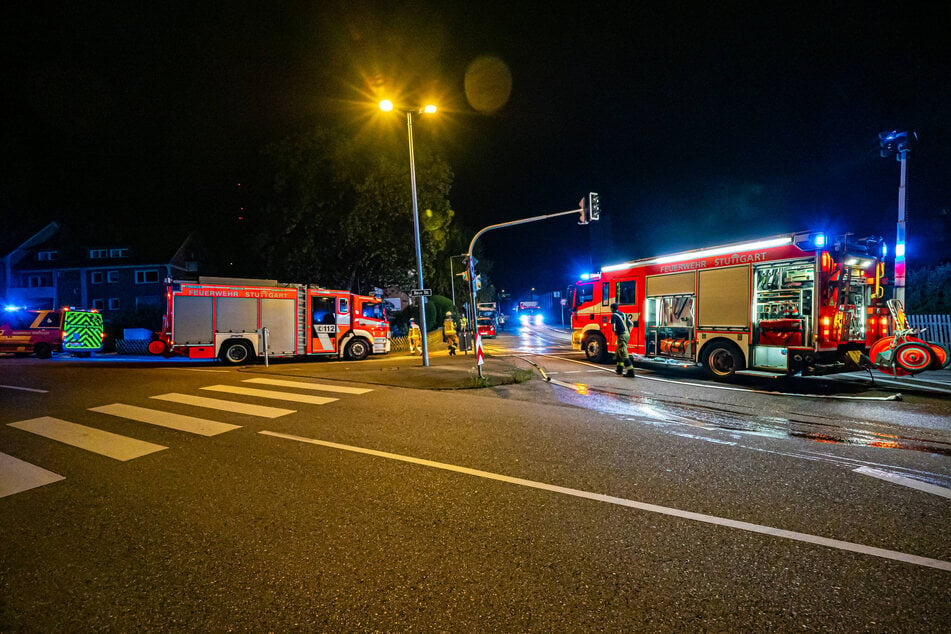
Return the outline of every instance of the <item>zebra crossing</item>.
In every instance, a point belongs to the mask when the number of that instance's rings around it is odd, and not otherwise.
[[[51,416],[42,416],[6,424],[10,427],[41,437],[123,462],[168,449],[168,447]],[[340,395],[358,396],[374,391],[370,389],[260,377],[241,381],[255,386],[215,384],[198,388],[208,392],[309,405],[324,405],[338,401],[340,397],[322,396],[308,392],[324,392]],[[112,403],[89,408],[94,413],[206,437],[210,437],[240,429],[240,425],[125,403]],[[175,392],[149,396],[156,401],[179,404],[195,408],[272,419],[296,413],[295,409]],[[62,480],[66,477],[0,451],[0,498]],[[301,392],[273,388],[292,388]]]

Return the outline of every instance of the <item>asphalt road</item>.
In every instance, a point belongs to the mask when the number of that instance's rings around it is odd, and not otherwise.
[[[536,350],[502,337],[486,346],[536,363],[554,379],[480,390],[425,390],[352,382],[351,363],[298,363],[230,369],[213,366],[130,367],[0,358],[0,487],[17,488],[40,467],[59,479],[0,496],[0,631],[120,630],[575,631],[792,630],[943,631],[951,621],[951,502],[940,483],[950,475],[946,401],[924,396],[898,401],[857,401],[713,389],[696,377],[654,376],[645,370],[634,381],[571,361],[553,345]],[[844,410],[882,442],[828,442],[806,435],[776,431],[801,419],[835,429],[841,413],[824,414],[830,406]],[[888,446],[888,436],[924,438],[935,444],[928,450]],[[729,428],[725,421],[771,421],[772,431]],[[93,430],[111,432],[98,445]]]

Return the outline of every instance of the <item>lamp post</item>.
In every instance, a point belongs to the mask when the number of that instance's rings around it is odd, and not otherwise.
[[[895,250],[895,298],[904,304],[906,271],[905,250],[906,214],[905,210],[906,192],[906,166],[907,156],[910,152],[912,143],[917,140],[917,133],[893,130],[880,133],[879,138],[882,158],[895,154],[897,159],[900,163],[900,183],[898,201],[898,213],[897,232]]]
[[[430,114],[436,112],[436,105],[427,105],[416,110],[406,109],[410,168],[412,203],[416,262],[417,262],[418,286],[421,292],[425,288],[423,278],[417,196],[413,139],[413,114]],[[424,366],[429,367],[428,344],[428,333],[426,321],[426,300],[425,295],[420,294],[420,317],[422,333],[422,357]],[[391,112],[394,108],[394,104],[389,100],[382,100],[379,105],[381,110]]]

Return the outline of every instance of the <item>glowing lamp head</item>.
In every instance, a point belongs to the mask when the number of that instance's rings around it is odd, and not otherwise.
[[[519,317],[520,323],[524,326],[530,325],[529,324],[529,315],[522,315]]]
[[[422,113],[429,114],[433,114],[437,112],[437,108],[436,106],[431,104],[427,104],[421,109]]]
[[[543,316],[540,314],[536,314],[534,317],[534,324],[537,325],[542,325],[544,320],[543,321]]]
[[[392,101],[387,99],[385,99],[379,102],[379,107],[382,111],[389,112],[394,109],[394,105]]]

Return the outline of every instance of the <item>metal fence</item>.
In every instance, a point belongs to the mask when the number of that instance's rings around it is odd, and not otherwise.
[[[951,315],[909,315],[906,316],[910,326],[920,331],[925,331],[919,336],[924,340],[941,344],[945,346],[951,346]]]

